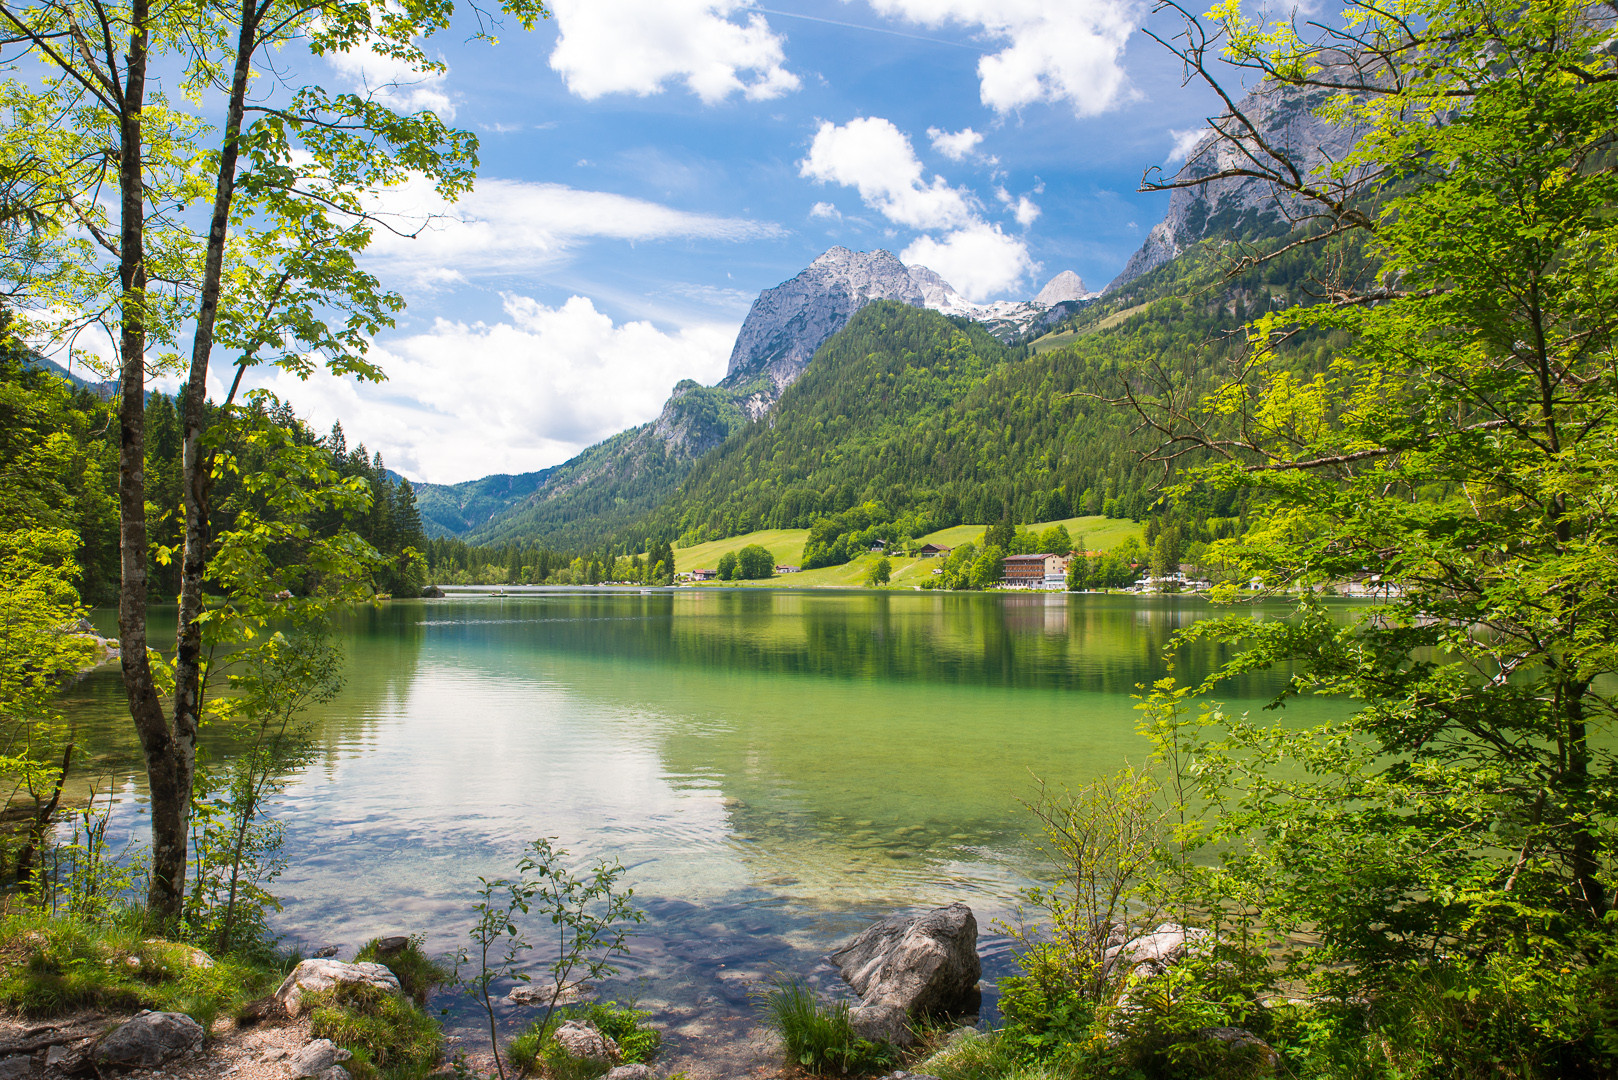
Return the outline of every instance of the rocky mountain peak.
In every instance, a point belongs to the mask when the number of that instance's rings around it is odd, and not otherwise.
[[[858,252],[838,245],[827,250],[795,277],[759,294],[738,334],[722,387],[742,393],[743,408],[751,419],[762,415],[805,368],[817,349],[865,305],[876,300],[889,300],[982,321],[998,336],[1011,337],[1032,327],[1056,304],[1073,302],[1089,295],[1080,277],[1069,270],[1055,276],[1035,301],[1001,301],[987,305],[974,304],[960,295],[946,280],[926,266],[906,266],[890,251]]]
[[[1033,299],[1035,303],[1049,307],[1059,303],[1084,299],[1090,296],[1091,292],[1077,273],[1070,270],[1065,270],[1050,279]]]
[[[1189,246],[1212,235],[1271,234],[1290,228],[1289,213],[1297,210],[1264,179],[1237,176],[1214,180],[1202,186],[1174,189],[1165,216],[1104,292],[1110,293],[1179,256]],[[1305,90],[1260,84],[1240,100],[1237,107],[1257,127],[1267,144],[1286,153],[1306,170],[1314,173],[1345,157],[1360,135],[1351,127],[1332,124],[1316,114],[1328,94],[1323,90]],[[1202,177],[1249,164],[1240,148],[1210,130],[1192,148],[1177,175],[1181,178]],[[1263,151],[1252,151],[1262,161]]]

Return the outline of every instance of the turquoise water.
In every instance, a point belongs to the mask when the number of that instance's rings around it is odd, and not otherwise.
[[[295,941],[351,949],[378,933],[424,933],[430,949],[449,954],[464,942],[477,877],[505,875],[526,841],[552,835],[579,860],[617,859],[648,917],[612,993],[636,996],[652,1008],[750,1016],[750,985],[778,970],[834,982],[818,958],[877,915],[962,899],[977,911],[988,978],[1010,970],[1007,947],[993,920],[1013,918],[1018,891],[1045,875],[1021,804],[1036,776],[1067,785],[1145,758],[1131,694],[1164,671],[1159,654],[1172,631],[1212,613],[1204,602],[1170,597],[684,590],[645,593],[601,590],[390,603],[347,619],[348,678],[342,695],[318,713],[322,758],[295,781],[276,813],[286,824],[287,871],[274,888],[285,904],[273,924]],[[102,734],[101,769],[124,800],[117,813],[126,835],[141,836],[139,775],[115,673],[81,683],[73,707]],[[1261,706],[1279,677],[1236,684],[1224,700],[1234,708]],[[1182,660],[1181,673],[1192,677],[1218,658],[1206,648]]]

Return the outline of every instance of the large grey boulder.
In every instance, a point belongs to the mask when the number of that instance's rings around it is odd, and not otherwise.
[[[970,908],[958,902],[915,916],[890,917],[875,924],[828,957],[862,999],[862,1005],[889,1004],[900,1006],[911,1017],[954,1012],[974,1005],[982,966],[976,951],[977,924]]]
[[[366,984],[398,994],[401,989],[397,978],[385,965],[367,962],[350,964],[328,959],[310,959],[300,963],[286,979],[276,992],[275,998],[281,1002],[289,1016],[297,1017],[302,1010],[303,997],[307,994],[320,992],[341,984]]]
[[[856,1036],[877,1043],[886,1043],[901,1047],[908,1046],[916,1040],[909,1023],[909,1014],[900,1005],[884,1002],[878,1003],[857,1006],[849,1010],[850,1028]]]
[[[202,1044],[205,1033],[200,1024],[190,1017],[179,1013],[143,1011],[108,1034],[95,1049],[94,1060],[98,1066],[135,1067],[154,1068],[174,1058],[196,1051]]]
[[[583,1061],[606,1064],[612,1064],[620,1058],[620,1051],[614,1040],[604,1034],[590,1021],[570,1020],[556,1028],[554,1039],[570,1057]]]

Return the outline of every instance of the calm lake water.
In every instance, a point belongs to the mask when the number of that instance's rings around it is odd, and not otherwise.
[[[646,593],[598,590],[392,603],[347,618],[348,678],[341,696],[318,714],[323,758],[295,781],[276,814],[286,822],[289,867],[274,889],[285,905],[273,924],[294,941],[352,949],[379,933],[425,933],[430,949],[449,954],[464,942],[477,877],[505,875],[527,840],[551,835],[580,860],[618,859],[648,916],[613,991],[673,1017],[752,1016],[751,983],[779,971],[836,982],[819,957],[879,915],[962,900],[977,912],[988,979],[1012,969],[1005,940],[992,921],[1013,917],[1018,892],[1044,874],[1019,797],[1030,794],[1033,774],[1068,785],[1146,757],[1131,694],[1164,671],[1158,654],[1171,633],[1213,611],[1199,600],[1160,597],[684,589]],[[115,672],[80,683],[72,707],[102,734],[101,770],[121,799],[113,831],[144,837],[137,757]],[[1278,676],[1232,687],[1226,705],[1257,708],[1280,683]],[[1207,650],[1182,661],[1181,674],[1194,677],[1217,658]],[[457,1025],[467,1016],[447,998]]]

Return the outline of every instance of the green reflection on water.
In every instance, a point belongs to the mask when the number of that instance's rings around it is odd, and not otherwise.
[[[632,970],[670,1001],[697,994],[704,964],[803,961],[874,912],[965,898],[986,930],[1039,871],[1018,797],[1029,793],[1031,773],[1068,785],[1145,757],[1131,694],[1163,673],[1160,650],[1174,631],[1213,610],[1197,600],[1101,596],[677,590],[643,594],[601,591],[394,603],[347,616],[348,680],[341,696],[317,714],[323,758],[294,785],[279,812],[290,827],[280,926],[303,940],[356,943],[375,933],[417,929],[443,950],[458,943],[477,874],[502,874],[524,840],[545,833],[578,853],[620,858],[654,917],[658,941],[640,946]],[[134,743],[114,672],[81,683],[75,709],[99,733],[101,761],[134,794],[140,787]],[[1281,681],[1270,675],[1232,686],[1226,702],[1238,709],[1263,704]],[[1206,645],[1180,661],[1181,674],[1194,678],[1221,657]],[[1305,702],[1299,712],[1318,716],[1333,703]]]

